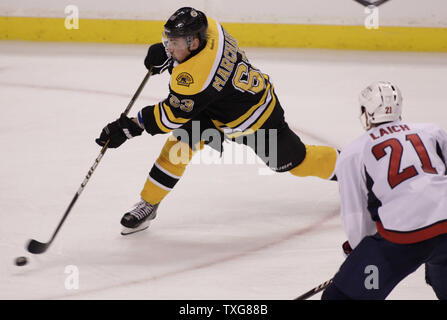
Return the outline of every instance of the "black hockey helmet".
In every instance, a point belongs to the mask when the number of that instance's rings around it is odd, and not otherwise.
[[[191,7],[184,7],[177,10],[168,20],[164,26],[164,36],[170,38],[182,37],[185,38],[193,36],[197,36],[199,40],[202,47],[206,41],[206,35],[208,24],[206,16],[204,13]]]

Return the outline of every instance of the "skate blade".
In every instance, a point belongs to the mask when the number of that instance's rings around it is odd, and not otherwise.
[[[121,230],[121,235],[125,236],[128,235],[136,233],[142,231],[146,230],[149,226],[149,222],[145,223],[143,223],[143,224],[136,228],[131,228],[123,227],[122,232]]]

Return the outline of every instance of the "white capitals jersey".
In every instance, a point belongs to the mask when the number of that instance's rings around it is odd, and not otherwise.
[[[352,248],[356,247],[365,236],[378,232],[384,238],[395,243],[413,243],[425,240],[447,232],[447,168],[446,164],[447,154],[447,134],[435,124],[414,124],[395,121],[372,128],[342,151],[337,161],[336,170],[340,191],[342,222]]]

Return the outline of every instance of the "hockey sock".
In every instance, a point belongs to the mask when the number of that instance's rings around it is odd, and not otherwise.
[[[181,142],[171,135],[167,140],[151,170],[141,193],[141,198],[147,202],[153,205],[157,204],[172,190],[183,174],[186,168],[196,151],[191,150],[188,144]],[[204,144],[202,142],[197,146],[196,150],[199,150],[203,148]]]
[[[313,176],[318,177],[324,179],[331,179],[334,174],[335,165],[337,158],[338,154],[337,150],[331,147],[325,146],[306,145],[306,155],[304,159],[298,166],[288,171],[292,174],[300,177]]]

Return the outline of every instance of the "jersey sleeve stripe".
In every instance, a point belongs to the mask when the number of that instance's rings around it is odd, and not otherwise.
[[[154,117],[157,125],[160,129],[162,131],[166,133],[170,132],[173,130],[168,128],[162,123],[160,112],[160,104],[156,104],[154,108]]]
[[[170,107],[164,103],[163,102],[163,107],[169,121],[175,123],[179,124],[183,124],[189,121],[190,119],[179,117],[175,117]]]
[[[222,131],[221,128],[222,127],[226,126],[225,125],[225,123],[223,123],[217,120],[211,119],[215,126]]]
[[[143,118],[142,113],[142,111],[140,110],[137,115],[137,119],[139,124],[142,129],[145,129]]]
[[[182,124],[174,123],[170,121],[169,120],[166,114],[164,107],[160,106],[159,108],[161,117],[161,121],[164,126],[170,130],[170,131],[178,128],[182,126]]]

